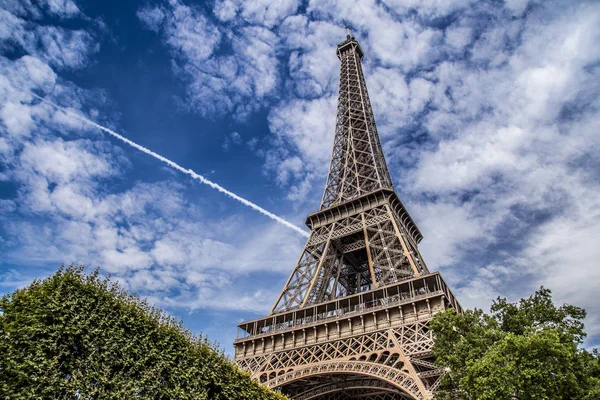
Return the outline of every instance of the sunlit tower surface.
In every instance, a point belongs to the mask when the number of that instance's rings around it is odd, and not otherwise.
[[[337,55],[341,62],[337,116],[331,163],[320,210],[309,215],[306,222],[311,234],[293,271],[268,316],[239,324],[238,337],[234,342],[236,363],[265,385],[281,391],[294,399],[431,399],[444,371],[434,365],[431,352],[433,340],[428,324],[435,313],[453,307],[461,312],[461,307],[438,272],[430,273],[418,250],[422,235],[395,192],[379,138],[361,64],[364,53],[355,38],[348,34],[347,39],[337,46]]]

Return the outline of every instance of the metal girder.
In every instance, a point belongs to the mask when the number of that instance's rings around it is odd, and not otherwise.
[[[374,379],[382,382],[380,386],[390,385],[407,397],[413,399],[430,399],[432,389],[443,371],[432,363],[431,354],[433,339],[427,320],[413,323],[402,324],[395,328],[369,331],[357,325],[354,336],[333,340],[325,337],[311,345],[302,345],[286,350],[272,351],[268,355],[260,354],[235,358],[240,367],[251,373],[253,377],[269,387],[281,389],[295,399],[300,399],[302,393],[328,385],[339,386],[341,381],[332,379],[337,375],[354,377],[347,380],[347,387],[355,387],[366,379]],[[302,392],[293,388],[300,387]]]
[[[267,386],[274,387],[283,386],[298,379],[302,378],[327,374],[346,374],[351,373],[373,377],[390,384],[406,394],[413,399],[425,399],[413,377],[404,371],[384,365],[367,362],[357,361],[333,361],[331,362],[324,362],[314,365],[309,365],[297,368],[287,373],[281,375],[272,380],[267,382]]]
[[[351,375],[349,379],[333,380],[324,384],[318,385],[302,392],[294,396],[294,400],[303,400],[324,399],[329,398],[339,392],[350,393],[355,397],[362,395],[357,398],[365,398],[365,396],[371,396],[385,394],[390,394],[395,395],[394,398],[408,399],[412,398],[400,390],[394,385],[379,379],[355,377]]]
[[[407,234],[399,223],[388,203],[383,203],[319,228],[310,235],[300,259],[273,308],[272,313],[286,311],[364,291],[420,276],[429,273],[414,245],[406,239]]]
[[[436,366],[432,357],[433,338],[428,324],[434,314],[450,307],[463,310],[439,274],[430,273],[417,248],[423,236],[395,192],[377,131],[361,64],[364,53],[354,38],[349,35],[338,47],[337,54],[341,62],[337,115],[331,163],[319,212],[309,214],[306,223],[311,232],[297,263],[268,316],[238,325],[247,334],[235,340],[235,362],[263,384],[279,390],[296,400],[328,399],[338,400],[357,399],[383,400],[404,399],[432,399],[445,371]]]
[[[383,188],[393,189],[392,181],[385,161],[383,152],[380,142],[361,64],[362,55],[359,51],[360,46],[351,36],[338,47],[338,56],[341,62],[338,98],[338,107],[333,150],[329,173],[321,205],[321,209],[351,200],[364,194]]]

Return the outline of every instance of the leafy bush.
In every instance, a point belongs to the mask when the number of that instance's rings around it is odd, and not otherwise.
[[[135,296],[129,294],[107,279],[100,278],[97,270],[89,275],[84,274],[83,267],[71,266],[42,281],[34,281],[30,286],[0,298],[0,398],[9,399],[267,399],[284,399],[284,397],[251,380],[249,375],[236,367],[205,338],[192,335],[180,322]]]
[[[577,346],[582,345],[585,334],[583,320],[586,314],[583,309],[569,305],[557,307],[553,304],[550,290],[542,288],[533,295],[516,303],[509,303],[505,298],[499,298],[493,303],[490,316],[479,310],[467,311],[462,315],[450,310],[436,315],[431,324],[436,339],[433,351],[438,364],[449,369],[449,373],[444,376],[437,399],[447,399],[510,400],[514,399],[535,400],[558,399],[600,400],[600,357],[597,351],[589,352]]]

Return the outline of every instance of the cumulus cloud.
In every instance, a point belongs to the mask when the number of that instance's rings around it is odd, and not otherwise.
[[[397,67],[404,71],[407,71],[426,62],[430,62],[436,59],[437,55],[436,45],[441,39],[441,32],[426,25],[420,23],[414,18],[408,15],[397,19],[394,14],[388,12],[385,6],[369,0],[359,1],[323,2],[311,1],[309,7],[310,11],[325,19],[332,20],[341,27],[348,22],[354,30],[358,39],[364,38],[363,42],[370,50],[369,55],[385,65]]]
[[[35,20],[42,19],[44,15],[48,15],[65,19],[80,16],[81,13],[76,3],[71,0],[44,0],[40,1],[24,0],[14,1],[16,0],[7,0],[3,2],[3,8],[14,15],[21,17],[29,17]]]
[[[12,13],[3,8],[0,12],[0,49],[7,50],[19,49],[50,64],[51,66],[66,69],[79,69],[87,65],[90,56],[98,51],[99,47],[88,31],[67,29],[60,27],[34,24],[24,18],[19,17],[19,13]],[[54,4],[51,8],[62,15],[66,15],[67,11],[63,12],[59,10],[69,10],[68,4],[75,4],[64,2],[61,9],[56,1],[48,4]],[[29,14],[23,10],[23,14]]]
[[[406,76],[396,69],[378,67],[368,73],[367,78],[369,83],[368,91],[377,120],[379,135],[385,138],[396,134],[397,130],[412,122],[417,115],[422,112],[424,108],[431,100],[434,84],[424,78],[416,77],[407,83]]]
[[[272,31],[264,27],[255,25],[244,25],[228,27],[219,27],[201,8],[186,6],[176,0],[162,6],[144,7],[138,11],[138,16],[144,25],[154,31],[161,33],[165,43],[172,55],[173,71],[186,85],[186,99],[181,102],[181,106],[210,118],[221,116],[225,113],[232,113],[238,119],[243,120],[263,105],[264,99],[272,95],[279,83],[279,62],[276,55],[278,38]],[[218,3],[216,10],[238,10],[252,22],[258,19],[265,20],[273,15],[280,15],[281,10],[274,6],[264,8],[266,15],[257,15],[257,10],[264,9],[249,2],[242,2],[243,6],[229,6]],[[223,51],[226,46],[229,50]]]
[[[215,290],[229,290],[237,276],[257,271],[285,271],[297,256],[298,239],[278,227],[249,226],[242,220],[233,218],[211,222],[203,216],[203,210],[185,200],[183,187],[167,183],[138,184],[121,192],[105,193],[99,178],[120,175],[119,164],[108,152],[104,154],[98,149],[92,152],[90,147],[99,145],[83,140],[73,140],[66,142],[59,139],[50,142],[28,143],[20,153],[15,179],[23,185],[16,202],[20,214],[36,215],[35,222],[17,217],[8,218],[4,230],[20,247],[5,252],[5,257],[16,263],[83,263],[89,265],[101,265],[103,271],[112,273],[124,286],[152,297],[157,304],[172,306],[174,299],[186,298],[177,306],[193,308],[212,307]],[[230,303],[221,300],[219,309],[238,309],[239,304],[232,298]],[[255,228],[258,234],[249,234],[248,239],[240,238],[237,233],[242,229],[248,232]],[[26,253],[21,252],[22,245],[28,249]]]
[[[462,10],[474,3],[474,0],[458,0],[450,2],[442,0],[385,0],[385,2],[393,11],[399,15],[410,12],[416,12],[424,17],[433,18],[447,16],[457,11]]]
[[[262,0],[218,0],[215,5],[214,12],[217,17],[222,21],[228,22],[233,20],[237,16],[251,24],[259,24],[271,28],[286,17],[295,13],[299,6],[299,0],[283,0],[275,2]]]
[[[139,9],[137,12],[137,15],[141,22],[149,29],[157,33],[161,28],[165,18],[165,14],[161,8],[157,7],[148,7],[150,6]]]
[[[326,175],[333,141],[333,134],[335,123],[335,108],[336,100],[334,96],[310,100],[299,99],[281,104],[270,112],[269,119],[270,130],[276,135],[273,149],[267,153],[265,168],[277,175],[277,181],[282,185],[287,184],[290,176],[295,177],[294,182],[288,190],[288,199],[297,201],[306,199],[309,193],[316,194],[313,190],[313,183]],[[324,188],[318,187],[317,192]]]
[[[60,263],[67,262],[101,265],[103,271],[112,273],[125,287],[153,298],[161,305],[194,308],[216,307],[215,294],[230,291],[236,280],[251,272],[265,271],[281,273],[287,271],[297,256],[298,239],[278,227],[257,227],[258,232],[245,241],[236,234],[240,229],[249,230],[244,221],[233,219],[211,223],[201,216],[202,212],[184,199],[182,189],[163,183],[152,184],[139,184],[124,192],[106,195],[96,192],[86,193],[71,204],[66,199],[60,198],[52,203],[52,217],[46,219],[38,214],[38,223],[34,224],[28,221],[12,221],[7,228],[12,237],[28,248],[27,255],[13,250],[5,255],[14,262],[30,262],[39,261]],[[218,309],[238,309],[239,305],[232,297],[229,301],[219,299]],[[86,209],[86,215],[63,206]],[[264,300],[258,305],[251,306],[253,310],[266,307]],[[93,206],[93,211],[84,206],[87,202]],[[21,212],[28,205],[20,204]],[[28,212],[38,212],[33,207]]]

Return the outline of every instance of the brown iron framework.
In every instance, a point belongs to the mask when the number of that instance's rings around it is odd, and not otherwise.
[[[434,340],[427,324],[435,313],[450,307],[462,309],[439,273],[430,273],[418,250],[422,235],[394,190],[377,132],[361,64],[363,50],[351,35],[336,48],[341,64],[337,120],[331,165],[320,210],[308,216],[306,223],[311,232],[297,264],[268,316],[239,324],[241,333],[235,341],[235,362],[265,385],[280,390],[294,399],[431,399],[444,372],[433,363],[431,351]]]

